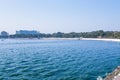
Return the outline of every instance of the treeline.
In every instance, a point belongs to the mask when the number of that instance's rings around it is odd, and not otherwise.
[[[48,38],[52,37],[59,38],[81,38],[79,37],[88,38],[120,38],[120,32],[118,31],[109,31],[97,30],[99,31],[86,32],[82,32],[78,33],[74,32],[66,33],[59,32],[51,34],[39,33],[41,34],[33,35],[27,35],[21,34],[17,35],[19,34],[9,35],[9,38]]]
[[[51,37],[64,38],[81,38],[79,37],[88,38],[120,38],[120,32],[116,31],[109,31],[97,30],[99,31],[86,32],[82,32],[78,33],[74,32],[66,33],[59,32],[51,34],[41,34],[41,37],[47,37],[45,38]]]

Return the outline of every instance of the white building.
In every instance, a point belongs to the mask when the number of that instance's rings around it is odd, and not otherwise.
[[[39,32],[34,30],[19,30],[21,31],[16,31],[16,34],[21,35],[19,34],[26,35],[34,35],[39,34]]]

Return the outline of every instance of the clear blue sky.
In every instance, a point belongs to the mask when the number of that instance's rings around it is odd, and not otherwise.
[[[66,32],[82,32],[86,31],[101,30],[99,29],[106,30],[115,30],[120,31],[120,0],[0,0],[0,31],[5,30],[9,32],[10,33],[15,33],[16,30],[25,29],[32,30],[37,30],[41,32],[48,33],[59,32],[57,31]]]

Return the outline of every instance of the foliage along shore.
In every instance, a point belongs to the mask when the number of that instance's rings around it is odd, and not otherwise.
[[[10,35],[4,38],[81,38],[79,37],[88,38],[110,38],[115,39],[113,38],[117,39],[115,38],[120,39],[120,31],[109,31],[97,30],[99,31],[86,32],[82,32],[78,33],[74,32],[66,33],[60,32],[49,34],[41,33],[34,35],[32,35],[28,34],[30,35],[20,34],[21,35],[16,34]],[[3,38],[1,35],[0,38]]]

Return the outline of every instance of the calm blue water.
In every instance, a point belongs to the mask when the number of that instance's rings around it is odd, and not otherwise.
[[[104,77],[106,73],[110,72],[115,69],[119,64],[120,66],[120,44],[119,42],[115,42],[95,41],[89,41],[71,40],[7,40],[3,41],[0,41],[0,80],[96,80],[97,77],[100,76]]]

